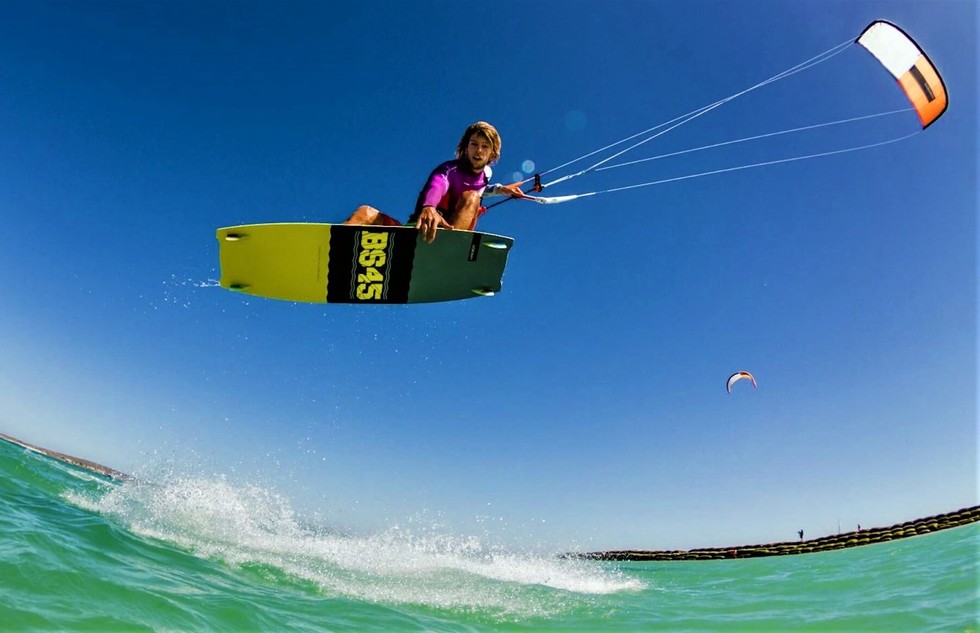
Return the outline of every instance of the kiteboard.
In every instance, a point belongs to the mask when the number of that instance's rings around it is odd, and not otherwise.
[[[425,243],[417,229],[409,226],[373,226],[314,223],[271,223],[225,227],[217,230],[222,287],[249,295],[296,302],[327,303],[420,303],[458,300],[480,296],[490,296],[500,291],[508,254],[513,244],[513,238],[485,233],[460,230],[439,230],[434,243]]]

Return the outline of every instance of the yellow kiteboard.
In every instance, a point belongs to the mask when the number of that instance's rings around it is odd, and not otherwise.
[[[502,277],[513,238],[461,230],[440,230],[433,244],[424,243],[415,227],[337,225],[317,223],[273,223],[226,227],[217,230],[222,287],[251,295],[289,301],[323,303],[415,303],[445,301],[492,295],[500,290]]]

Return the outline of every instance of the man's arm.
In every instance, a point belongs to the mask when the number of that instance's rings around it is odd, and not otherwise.
[[[437,167],[430,175],[425,184],[419,197],[421,209],[416,220],[416,227],[421,233],[424,240],[428,243],[432,243],[436,236],[436,229],[441,228],[453,228],[438,211],[436,206],[448,192],[449,182],[447,174]]]
[[[506,195],[519,198],[525,198],[526,196],[520,188],[520,182],[507,185],[501,184],[492,184],[487,186],[484,192],[486,196],[497,196]]]

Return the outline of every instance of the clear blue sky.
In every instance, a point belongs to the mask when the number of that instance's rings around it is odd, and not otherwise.
[[[949,511],[977,502],[977,10],[974,1],[458,2],[0,2],[0,281],[0,431],[133,473],[162,462],[280,489],[298,510],[346,530],[380,530],[410,518],[522,545],[591,549],[696,547],[792,539],[800,527],[813,536]],[[239,223],[341,220],[361,202],[405,218],[430,168],[449,157],[466,124],[490,120],[504,136],[498,175],[506,182],[528,159],[543,170],[743,89],[856,36],[878,17],[898,23],[925,48],[946,78],[950,111],[927,132],[885,148],[671,183],[550,206],[511,202],[490,212],[479,228],[516,237],[501,293],[490,299],[417,306],[325,306],[252,299],[220,289],[215,228]],[[907,106],[881,66],[857,46],[813,70],[744,97],[639,149],[632,158]],[[582,176],[550,193],[573,193],[873,142],[917,129],[916,117],[844,126]],[[729,373],[753,371],[760,385],[724,391]]]

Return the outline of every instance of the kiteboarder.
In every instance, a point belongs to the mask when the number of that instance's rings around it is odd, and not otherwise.
[[[526,197],[518,184],[489,184],[492,173],[491,166],[500,158],[501,142],[500,135],[492,125],[483,121],[479,121],[466,128],[456,148],[456,158],[438,165],[430,174],[418,197],[415,208],[406,224],[418,228],[426,242],[431,243],[435,239],[438,228],[474,230],[478,217],[486,211],[481,205],[482,195],[507,195],[520,198]],[[401,226],[400,222],[368,205],[361,205],[343,224]]]

